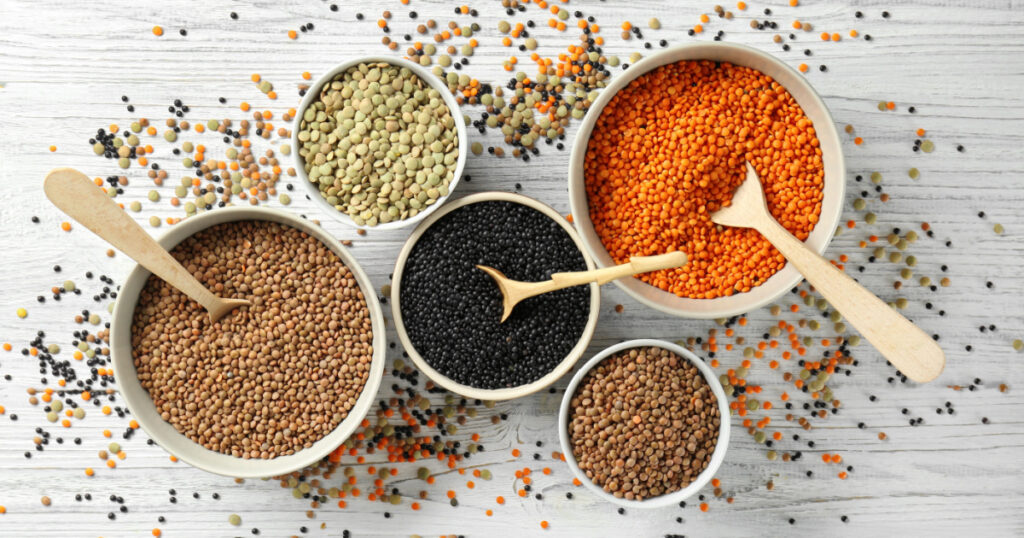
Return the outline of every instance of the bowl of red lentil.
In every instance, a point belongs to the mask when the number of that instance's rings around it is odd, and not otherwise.
[[[594,269],[593,261],[586,254],[581,240],[569,222],[550,206],[526,196],[507,192],[486,192],[469,195],[448,204],[422,222],[409,237],[399,255],[392,278],[390,294],[394,323],[401,343],[414,364],[436,385],[469,398],[494,401],[523,397],[548,387],[575,367],[593,337],[600,311],[600,288],[595,284],[577,286],[531,298],[517,305],[507,320],[501,322],[501,294],[491,277],[476,268],[477,264],[491,265],[515,279],[534,281],[550,278],[550,273]]]
[[[616,77],[594,102],[581,124],[573,146],[569,169],[570,204],[574,223],[599,268],[621,263],[630,257],[684,250],[690,261],[686,266],[617,280],[616,284],[644,305],[678,316],[709,319],[731,317],[766,305],[791,289],[802,277],[757,231],[717,226],[710,221],[710,214],[727,204],[744,177],[744,162],[751,162],[761,178],[769,209],[776,220],[818,253],[823,252],[837,229],[845,190],[845,168],[839,135],[827,107],[801,74],[769,54],[742,45],[722,43],[700,43],[674,47],[641,60]]]
[[[385,328],[382,312],[371,281],[354,258],[335,238],[308,220],[268,208],[229,207],[187,218],[157,240],[208,288],[225,297],[248,298],[252,303],[211,324],[203,309],[139,265],[128,275],[113,310],[111,341],[114,374],[129,411],[147,435],[177,459],[212,473],[235,477],[265,477],[281,475],[309,466],[334,452],[359,426],[373,406],[385,364]]]
[[[578,481],[602,499],[627,508],[658,508],[677,504],[694,495],[712,479],[724,460],[730,437],[729,405],[723,387],[712,369],[695,354],[676,344],[656,339],[638,339],[618,343],[599,352],[580,368],[567,386],[559,410],[559,441],[565,460]]]
[[[470,147],[467,129],[457,101],[446,83],[418,64],[401,58],[365,57],[346,61],[329,70],[309,87],[297,108],[291,138],[296,173],[315,204],[344,224],[366,229],[396,229],[418,224],[447,200],[461,178]]]

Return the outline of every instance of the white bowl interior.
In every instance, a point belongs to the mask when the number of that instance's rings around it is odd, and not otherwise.
[[[221,223],[243,220],[261,220],[281,223],[301,230],[320,240],[339,256],[355,277],[370,311],[373,334],[373,355],[368,378],[354,406],[343,421],[330,433],[309,447],[293,454],[269,459],[243,459],[208,449],[192,441],[162,419],[149,394],[140,384],[134,364],[131,342],[131,323],[140,292],[151,272],[137,265],[123,284],[114,308],[111,329],[111,347],[114,373],[120,392],[132,414],[144,431],[163,448],[183,461],[206,471],[233,477],[269,477],[288,473],[315,463],[341,445],[357,428],[374,403],[385,365],[386,339],[384,321],[374,286],[351,254],[334,238],[318,226],[285,212],[266,208],[228,207],[182,220],[157,241],[168,250],[198,231]]]
[[[380,230],[391,230],[410,226],[423,220],[447,200],[453,193],[461,178],[470,148],[468,134],[459,105],[445,83],[422,66],[405,59],[392,57],[373,56],[354,59],[341,64],[329,71],[312,84],[298,106],[291,137],[292,153],[297,176],[312,200],[328,214],[347,225],[358,228]],[[453,179],[449,185],[449,194],[440,198],[432,205],[421,211],[412,218],[369,226],[360,226],[347,215],[326,202],[320,193],[318,187],[310,182],[304,167],[304,159],[299,153],[300,143],[298,139],[299,127],[304,111],[319,97],[319,89],[337,75],[361,63],[387,63],[401,67],[406,67],[439,92],[454,118],[459,141],[459,154]]]
[[[657,508],[676,504],[694,495],[712,479],[724,460],[730,437],[730,416],[727,399],[722,386],[714,372],[705,362],[688,350],[676,344],[656,339],[637,339],[620,343],[606,348],[592,358],[579,369],[570,382],[563,396],[559,411],[559,438],[562,452],[568,465],[576,477],[591,491],[603,499],[627,508]],[[666,349],[688,360],[698,368],[712,390],[717,400],[721,417],[718,439],[707,468],[699,474],[693,482],[683,489],[667,494],[642,500],[631,500],[615,497],[590,480],[579,467],[573,452],[568,430],[571,401],[580,383],[590,370],[596,366],[603,360],[621,351],[640,347],[656,347]]]
[[[445,376],[430,366],[416,350],[409,339],[401,316],[400,297],[401,277],[408,257],[416,243],[429,227],[451,211],[470,204],[488,201],[505,201],[522,204],[542,212],[560,225],[570,236],[583,256],[588,270],[594,268],[594,263],[587,254],[580,237],[568,222],[552,208],[538,201],[520,194],[501,192],[485,192],[469,195],[447,205],[416,228],[404,245],[400,253],[393,273],[391,299],[393,317],[398,335],[405,350],[418,368],[437,384],[448,390],[469,398],[496,401],[522,397],[540,390],[550,385],[569,371],[582,355],[593,336],[598,318],[600,302],[600,287],[595,283],[590,284],[590,306],[587,323],[579,340],[566,357],[550,372],[534,382],[517,387],[498,389],[481,389],[459,383]]]
[[[721,42],[689,44],[670,48],[639,61],[623,73],[616,75],[591,106],[581,123],[574,142],[569,167],[569,197],[574,223],[581,235],[587,248],[600,268],[615,264],[600,240],[590,219],[583,167],[590,135],[603,109],[618,91],[640,76],[658,67],[684,60],[718,60],[752,68],[768,75],[787,89],[813,123],[821,147],[824,170],[823,201],[819,220],[805,243],[816,252],[823,252],[833,236],[840,217],[845,190],[845,168],[840,139],[828,109],[802,75],[771,55],[746,46]],[[734,316],[760,307],[776,299],[797,284],[802,277],[792,264],[787,265],[751,291],[712,299],[683,298],[634,278],[617,279],[614,283],[641,303],[666,313],[682,317],[712,319]]]

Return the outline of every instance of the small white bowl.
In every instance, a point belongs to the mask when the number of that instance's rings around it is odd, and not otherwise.
[[[343,63],[330,70],[310,86],[297,108],[291,137],[292,153],[297,176],[312,200],[328,214],[347,225],[368,230],[391,230],[410,226],[421,221],[433,212],[449,198],[460,181],[470,148],[468,134],[460,107],[446,84],[430,72],[419,65],[408,60],[392,57],[371,56],[354,59]],[[449,194],[440,198],[432,205],[422,210],[415,216],[407,219],[378,224],[374,226],[361,226],[355,223],[349,215],[338,210],[324,199],[317,186],[311,183],[305,170],[305,160],[298,152],[301,145],[298,139],[299,128],[304,112],[319,96],[319,89],[338,75],[353,67],[364,63],[386,63],[410,69],[414,74],[439,92],[455,121],[458,139],[459,154],[453,178],[448,187]]]
[[[840,138],[828,109],[803,75],[769,54],[747,46],[721,42],[709,42],[676,46],[651,55],[632,65],[626,71],[616,75],[591,106],[581,123],[573,145],[569,166],[569,195],[573,220],[591,254],[600,268],[615,265],[598,236],[590,219],[583,167],[591,132],[603,109],[618,91],[640,76],[661,66],[685,60],[716,60],[753,68],[771,77],[791,94],[814,125],[822,153],[824,172],[822,208],[819,221],[805,242],[812,250],[822,254],[833,236],[840,218],[845,191],[845,167]],[[634,278],[617,279],[614,283],[644,305],[675,316],[706,319],[725,318],[751,311],[772,302],[795,286],[803,278],[793,265],[788,263],[785,267],[748,292],[710,299],[694,299],[681,297]]]
[[[391,297],[393,318],[400,341],[414,364],[439,386],[468,398],[496,401],[517,398],[531,394],[547,387],[571,370],[586,349],[593,336],[599,314],[600,298],[600,287],[595,283],[590,284],[590,305],[587,324],[577,343],[563,360],[550,372],[534,382],[516,387],[497,389],[481,389],[459,383],[442,374],[429,365],[413,346],[409,338],[403,322],[400,304],[401,279],[406,262],[415,244],[431,225],[452,211],[470,204],[489,201],[506,201],[520,204],[536,209],[558,223],[570,236],[583,256],[588,270],[594,269],[594,263],[586,253],[579,236],[566,219],[553,209],[541,202],[520,194],[504,192],[485,192],[469,195],[447,205],[441,210],[432,215],[413,231],[401,250],[393,273]]]
[[[137,265],[128,276],[121,289],[113,311],[110,339],[114,374],[121,395],[139,425],[155,442],[182,461],[206,471],[226,476],[242,478],[270,477],[285,474],[312,465],[336,449],[359,427],[360,423],[373,406],[384,371],[386,349],[384,320],[373,284],[351,254],[331,235],[311,222],[282,211],[265,208],[229,207],[199,214],[179,222],[156,241],[168,251],[188,237],[204,229],[227,222],[253,220],[276,222],[296,228],[318,239],[334,252],[353,273],[369,307],[373,336],[373,354],[367,380],[355,404],[346,417],[335,429],[309,447],[289,455],[268,459],[236,457],[211,450],[193,441],[176,430],[174,426],[163,420],[148,392],[138,380],[133,358],[131,339],[131,326],[139,295],[151,272]]]
[[[559,412],[559,437],[561,449],[572,472],[587,488],[602,499],[627,508],[658,508],[676,504],[694,495],[712,479],[724,460],[730,438],[730,416],[728,404],[724,390],[713,370],[702,360],[689,350],[670,342],[653,339],[637,339],[620,343],[604,349],[584,364],[573,377],[564,393]],[[642,500],[631,500],[615,497],[593,482],[579,467],[573,452],[568,429],[571,401],[580,383],[589,371],[605,359],[621,351],[641,347],[656,347],[668,350],[688,360],[698,368],[716,397],[721,417],[718,438],[707,468],[700,473],[694,481],[681,490]]]

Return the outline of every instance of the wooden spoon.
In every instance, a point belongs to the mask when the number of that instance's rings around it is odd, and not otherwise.
[[[746,179],[734,193],[730,206],[722,208],[710,216],[712,221],[721,225],[756,229],[777,248],[824,297],[838,311],[893,365],[908,377],[918,382],[927,382],[936,378],[943,370],[945,363],[944,353],[932,338],[880,299],[805,245],[774,220],[767,208],[760,181],[755,170],[748,161]]]
[[[123,252],[141,265],[197,302],[207,310],[212,322],[217,321],[236,307],[250,305],[250,301],[237,299],[222,299],[211,292],[181,265],[140,226],[84,174],[71,168],[59,168],[51,171],[44,180],[44,192],[51,202],[72,218]]]
[[[538,282],[524,282],[509,279],[500,271],[491,267],[480,265],[475,266],[491,276],[497,284],[503,296],[503,314],[500,322],[505,321],[510,315],[516,304],[528,298],[545,293],[578,285],[595,282],[601,285],[616,279],[637,274],[681,266],[686,264],[687,260],[685,253],[679,251],[661,255],[634,257],[627,263],[590,271],[553,273],[551,280]]]

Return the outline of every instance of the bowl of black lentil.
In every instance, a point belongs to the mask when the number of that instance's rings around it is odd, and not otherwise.
[[[111,343],[114,375],[129,410],[147,435],[172,455],[202,470],[233,477],[262,477],[282,475],[315,463],[339,447],[357,428],[373,406],[385,364],[385,330],[382,312],[372,284],[353,256],[333,236],[311,222],[282,211],[264,208],[229,207],[190,217],[169,230],[157,241],[208,288],[223,296],[249,299],[252,303],[211,324],[203,308],[139,265],[128,275],[112,312]]]
[[[619,343],[602,350],[577,371],[564,393],[559,412],[559,439],[565,460],[576,477],[589,489],[604,500],[629,508],[658,508],[680,503],[695,494],[710,481],[724,459],[730,436],[730,418],[728,402],[722,385],[711,368],[695,354],[677,344],[653,339],[638,339]]]
[[[547,280],[553,272],[591,270],[594,262],[584,253],[582,242],[567,220],[546,204],[515,193],[491,192],[469,195],[446,206],[423,221],[406,242],[398,258],[391,287],[392,311],[399,338],[412,361],[437,385],[467,397],[486,400],[503,400],[524,396],[547,387],[571,369],[590,343],[598,317],[600,296],[597,284],[578,286],[530,298],[519,304],[505,323],[500,321],[502,312],[501,295],[493,280],[475,265],[489,265],[520,281]]]
[[[296,172],[315,203],[343,223],[361,228],[394,229],[413,225],[421,221],[448,198],[460,180],[469,150],[467,130],[457,102],[448,87],[429,71],[410,61],[398,58],[368,57],[344,62],[327,72],[308,89],[298,107],[291,140]]]

